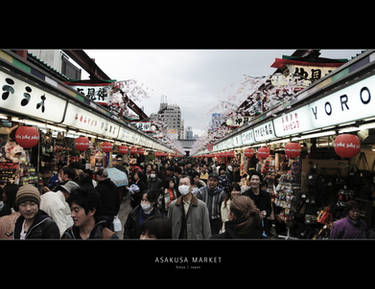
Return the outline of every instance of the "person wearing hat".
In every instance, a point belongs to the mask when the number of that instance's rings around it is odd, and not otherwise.
[[[70,207],[67,201],[72,190],[80,187],[76,182],[72,181],[68,181],[63,185],[59,185],[56,189],[56,191],[49,191],[41,195],[40,208],[48,214],[56,223],[59,229],[61,237],[65,231],[73,225],[73,220],[71,216],[71,212]]]
[[[17,192],[15,202],[16,208],[21,214],[16,221],[14,233],[14,239],[60,239],[60,234],[58,226],[48,214],[39,208],[40,202],[40,194],[37,188],[31,184],[27,184],[20,187]]]

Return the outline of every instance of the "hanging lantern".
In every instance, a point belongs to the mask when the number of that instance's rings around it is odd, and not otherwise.
[[[144,155],[145,150],[142,148],[138,148],[137,151],[138,154],[143,155]]]
[[[15,136],[15,140],[17,144],[24,148],[31,148],[38,144],[40,136],[37,128],[33,127],[25,126],[20,126],[16,131]]]
[[[80,151],[87,151],[90,145],[90,141],[89,141],[88,137],[78,137],[80,138],[76,138],[74,142],[74,148]]]
[[[123,154],[127,154],[129,150],[128,146],[125,146],[123,145],[118,147],[118,151]]]
[[[357,155],[360,150],[360,140],[358,136],[350,134],[343,134],[336,137],[334,143],[334,149],[337,155],[338,155],[343,158],[350,158],[356,155]]]
[[[132,154],[136,154],[137,152],[137,148],[135,147],[130,147],[130,153]]]
[[[226,154],[227,157],[233,157],[231,158],[235,157],[235,152],[233,151],[228,151]]]
[[[270,155],[270,151],[269,147],[262,147],[258,149],[257,154],[256,154],[258,159],[265,159]]]
[[[103,142],[101,145],[101,147],[102,151],[108,153],[106,152],[111,152],[113,147],[113,144],[108,142]]]
[[[285,153],[288,158],[296,158],[300,155],[301,151],[301,144],[292,142],[285,145]]]
[[[254,149],[250,148],[246,149],[245,148],[244,154],[246,157],[251,158],[254,154],[254,152],[255,154]]]

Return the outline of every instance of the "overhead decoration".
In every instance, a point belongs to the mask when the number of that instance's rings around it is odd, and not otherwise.
[[[254,149],[250,148],[246,149],[245,148],[244,154],[246,157],[251,158],[254,154],[255,153]]]
[[[38,144],[40,136],[39,133],[38,129],[36,127],[28,126],[20,126],[16,131],[15,136],[15,140],[21,147],[26,148],[31,148]]]
[[[257,158],[260,159],[265,159],[270,155],[270,151],[269,147],[262,147],[260,148],[259,148],[256,154]]]
[[[113,147],[113,144],[109,142],[103,142],[101,145],[101,147],[102,151],[108,153],[106,152],[111,152]]]
[[[75,139],[74,144],[75,149],[79,150],[80,151],[87,151],[90,145],[90,141],[89,141],[88,137],[79,137]]]
[[[285,153],[288,158],[297,158],[301,153],[301,145],[298,143],[292,142],[285,144]]]
[[[118,151],[123,154],[127,154],[129,151],[129,147],[124,145],[122,145],[118,147]]]
[[[358,154],[360,150],[360,140],[358,136],[351,134],[343,134],[336,137],[334,143],[334,149],[337,155],[338,155],[343,158],[351,158]]]

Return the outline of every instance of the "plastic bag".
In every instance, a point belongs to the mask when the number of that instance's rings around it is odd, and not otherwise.
[[[122,225],[120,219],[119,220],[118,216],[117,214],[114,218],[113,223],[114,228],[114,232],[120,232],[122,229]]]

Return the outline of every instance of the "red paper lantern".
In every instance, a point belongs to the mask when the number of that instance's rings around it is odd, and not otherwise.
[[[285,153],[287,157],[292,158],[296,158],[300,155],[301,151],[301,144],[292,142],[285,145]]]
[[[137,148],[135,147],[130,147],[130,153],[132,154],[136,154],[137,152]]]
[[[143,155],[145,151],[143,148],[138,148],[137,151],[138,154]]]
[[[350,134],[344,134],[337,136],[334,142],[334,149],[337,155],[338,155],[343,158],[350,158],[356,155],[357,155],[360,150],[360,140],[358,136]]]
[[[113,144],[108,142],[103,142],[101,145],[101,147],[102,151],[108,153],[106,152],[111,152],[113,147]]]
[[[254,152],[255,154],[254,149],[250,148],[246,149],[245,148],[244,154],[245,156],[251,158],[254,154]]]
[[[230,151],[226,152],[226,157],[233,157],[231,158],[235,157],[235,155],[234,151]]]
[[[128,146],[125,146],[123,145],[118,147],[118,151],[123,154],[127,154],[129,150]]]
[[[270,151],[269,147],[262,147],[258,149],[257,154],[257,158],[260,159],[265,159],[270,155]]]
[[[38,144],[40,136],[37,128],[33,127],[25,126],[21,126],[16,130],[15,137],[15,142],[24,148],[31,148]]]
[[[87,151],[90,145],[90,141],[89,141],[88,137],[80,137],[75,139],[74,144],[75,149],[79,150],[80,151]]]

